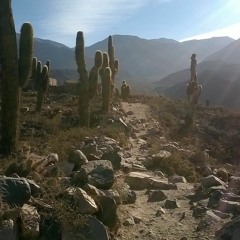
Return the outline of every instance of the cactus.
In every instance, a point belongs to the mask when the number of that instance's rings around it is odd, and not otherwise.
[[[86,65],[84,57],[84,39],[83,32],[79,31],[77,34],[76,40],[75,55],[76,62],[78,66],[79,79],[78,86],[79,96],[78,101],[79,101],[78,105],[78,109],[80,121],[80,125],[82,126],[89,127],[90,117],[90,99],[94,97],[96,95],[97,91],[97,83],[99,71],[99,69],[102,65],[102,53],[101,51],[97,51],[95,55],[95,65],[91,70],[89,76],[86,67]]]
[[[102,65],[102,52],[98,50],[95,54],[95,66],[93,67],[92,68],[89,75],[89,98],[92,99],[93,97],[97,95],[98,78],[99,74],[99,70]]]
[[[130,94],[130,86],[125,82],[127,81],[123,81],[123,83],[121,87],[121,95],[123,100],[127,100],[129,98]]]
[[[112,36],[109,36],[108,41],[108,48],[109,62],[109,66],[111,70],[112,74],[112,81],[114,85],[115,81],[115,76],[118,71],[119,66],[119,62],[118,59],[115,59],[115,46],[113,45],[113,41]]]
[[[198,102],[198,99],[201,94],[202,90],[202,86],[198,84],[198,80],[196,68],[197,65],[196,54],[192,54],[191,59],[191,64],[190,68],[191,76],[190,81],[186,86],[186,90],[188,98],[189,110],[192,115],[194,111]]]
[[[47,62],[48,64],[44,65],[42,68],[42,64],[39,60],[37,63],[37,65],[35,64],[36,58],[32,58],[34,63],[32,69],[32,74],[34,78],[35,87],[37,91],[37,97],[36,108],[36,112],[41,112],[43,103],[44,97],[48,89],[49,85],[49,72],[48,67],[50,63],[49,61]],[[35,67],[37,68],[33,68],[33,67]]]
[[[19,130],[19,115],[20,101],[21,89],[26,83],[29,78],[31,70],[33,46],[33,30],[30,23],[26,23],[22,25],[20,39],[19,54],[18,54],[15,28],[11,5],[11,0],[2,0],[0,3],[0,49],[1,57],[0,61],[2,78],[1,81],[1,140],[2,153],[7,154],[17,149]]]
[[[102,91],[103,107],[102,107],[104,112],[108,112],[110,111],[110,107],[111,91],[112,91],[111,86],[111,81],[112,77],[111,75],[111,71],[110,67],[106,67],[104,71],[103,80]]]

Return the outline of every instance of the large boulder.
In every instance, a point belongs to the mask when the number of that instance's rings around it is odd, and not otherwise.
[[[98,211],[98,207],[95,202],[93,198],[88,195],[83,189],[76,187],[68,187],[62,194],[63,199],[68,202],[70,206],[74,206],[74,210],[84,214],[94,214]]]
[[[81,165],[86,164],[88,162],[87,158],[84,153],[80,150],[76,150],[72,152],[71,152],[69,156],[67,161],[70,163],[73,163],[74,165],[73,171],[76,171],[80,169]]]
[[[210,175],[202,179],[201,184],[204,188],[209,188],[213,186],[218,186],[220,185],[225,186],[225,183],[220,179],[213,175]]]
[[[85,219],[85,223],[80,226],[76,227],[71,223],[72,224],[64,224],[63,227],[62,236],[61,240],[77,240],[81,239],[96,240],[110,240],[110,237],[105,226],[99,220],[94,217],[88,215],[83,219]]]
[[[31,195],[31,190],[30,186],[28,182],[25,178],[20,178],[4,177],[0,177],[0,191],[2,194],[2,201],[7,202],[12,205],[17,206],[21,206],[26,203],[30,199]]]
[[[108,196],[99,196],[98,195],[96,203],[97,202],[99,206],[99,210],[96,214],[97,217],[102,223],[110,228],[113,228],[117,223],[118,218],[117,217],[117,205],[116,201],[112,198]]]
[[[240,234],[240,216],[235,219],[225,224],[222,228],[217,231],[216,231],[215,235],[215,239],[218,240],[230,240],[228,239],[235,240],[239,240]]]
[[[107,160],[108,160],[112,163],[114,170],[116,170],[120,169],[121,165],[122,158],[120,154],[118,152],[114,151],[110,151],[103,153],[103,154],[101,158]]]
[[[98,160],[94,161],[91,161],[81,166],[80,170],[74,173],[72,177],[72,183],[78,186],[82,186],[87,183],[88,183],[98,188],[103,189],[110,189],[112,186],[114,182],[114,176],[113,167],[110,161],[108,160]]]
[[[149,180],[150,176],[146,174],[138,172],[131,172],[125,177],[125,181],[130,187],[130,189],[135,190],[143,190],[149,188],[151,185]]]

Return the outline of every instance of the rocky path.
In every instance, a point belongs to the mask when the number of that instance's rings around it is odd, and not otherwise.
[[[158,131],[159,126],[156,120],[152,116],[149,106],[139,103],[129,103],[123,102],[122,107],[125,113],[125,117],[124,121],[132,126],[134,133],[131,139],[131,146],[125,149],[125,153],[123,157],[124,164],[128,165],[130,173],[125,174],[121,172],[117,173],[117,181],[123,184],[129,174],[139,174],[134,181],[134,177],[128,182],[131,188],[136,194],[136,199],[135,203],[129,204],[123,204],[119,206],[118,214],[120,219],[121,225],[116,236],[115,240],[126,239],[179,240],[202,239],[200,240],[214,239],[215,230],[223,223],[220,221],[209,228],[205,228],[199,232],[197,227],[201,221],[193,216],[193,212],[187,196],[194,193],[194,185],[189,183],[176,183],[177,189],[161,190],[162,189],[167,189],[168,184],[171,184],[165,176],[159,176],[159,171],[150,171],[145,168],[142,163],[149,157],[149,153],[146,139],[152,135],[148,133],[153,133]],[[141,187],[138,186],[144,185],[149,179],[162,184],[166,187],[155,188]],[[166,200],[170,205],[166,207]],[[140,190],[135,190],[136,188],[140,188]]]

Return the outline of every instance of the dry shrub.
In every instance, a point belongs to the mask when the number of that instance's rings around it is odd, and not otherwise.
[[[195,170],[194,165],[184,158],[177,153],[175,153],[170,156],[165,158],[161,158],[157,159],[156,164],[154,167],[160,169],[161,171],[169,176],[176,175],[184,176],[187,180],[189,182],[195,182],[196,180],[196,174]]]

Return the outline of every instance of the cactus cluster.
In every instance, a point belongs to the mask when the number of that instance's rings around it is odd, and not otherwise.
[[[49,75],[50,61],[48,60],[46,64],[43,67],[41,61],[37,61],[37,59],[35,56],[32,61],[32,76],[34,84],[34,87],[37,92],[37,97],[36,108],[36,112],[41,112],[43,101],[49,86]]]
[[[20,103],[21,89],[27,82],[30,76],[31,71],[33,48],[33,30],[30,23],[24,23],[21,28],[20,37],[19,51],[18,53],[14,20],[12,12],[11,1],[9,0],[5,0],[0,2],[0,43],[0,50],[1,80],[1,147],[2,147],[1,151],[6,154],[16,150],[18,144],[19,126],[19,115]]]
[[[118,72],[119,62],[115,57],[115,48],[113,44],[113,40],[111,35],[108,38],[108,53],[104,52],[103,55],[103,63],[101,68],[99,72],[101,77],[102,89],[102,110],[105,112],[109,112],[112,100],[111,101],[113,94],[115,78],[116,73]]]
[[[97,93],[97,86],[99,71],[102,65],[102,53],[101,51],[97,51],[95,55],[95,64],[92,68],[89,74],[89,76],[87,71],[86,66],[84,55],[84,39],[83,32],[79,31],[76,38],[75,57],[78,68],[79,77],[78,86],[78,91],[79,95],[78,102],[79,100],[78,107],[80,125],[85,127],[89,127],[90,117],[90,101]]]

